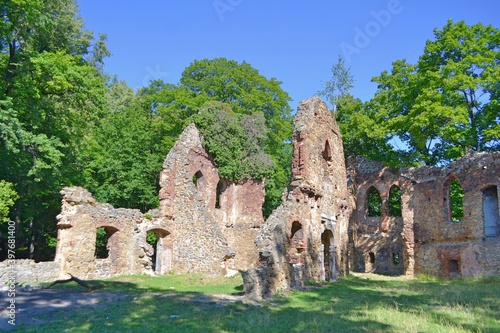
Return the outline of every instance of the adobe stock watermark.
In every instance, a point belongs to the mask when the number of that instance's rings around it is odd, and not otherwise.
[[[7,257],[9,269],[7,273],[7,279],[8,277],[7,286],[7,304],[8,304],[6,308],[8,316],[8,324],[15,326],[16,324],[16,289],[17,277],[15,267],[16,251],[16,226],[14,221],[8,222],[7,241]]]
[[[342,42],[340,46],[344,59],[349,63],[353,54],[359,54],[362,50],[370,45],[371,41],[381,33],[381,31],[391,23],[393,16],[400,14],[403,10],[403,6],[400,0],[390,0],[387,4],[386,9],[382,9],[377,11],[374,10],[370,11],[370,15],[374,19],[367,22],[363,28],[355,25],[354,30],[355,34],[352,43]]]
[[[150,82],[156,80],[167,77],[169,74],[169,72],[162,72],[159,65],[156,65],[155,69],[154,69],[149,66],[148,66],[144,69],[146,70],[148,74],[143,78],[143,83],[142,81],[143,86],[148,86]]]
[[[243,3],[243,0],[213,0],[212,4],[221,22],[222,21],[224,20],[224,16],[227,11],[231,12],[238,6],[242,3]]]

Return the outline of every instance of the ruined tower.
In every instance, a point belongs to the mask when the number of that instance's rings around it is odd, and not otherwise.
[[[245,292],[250,296],[256,298],[263,298],[271,296],[279,290],[302,287],[307,280],[332,281],[348,272],[348,237],[347,233],[349,210],[346,171],[341,135],[337,124],[326,104],[318,96],[302,101],[298,107],[294,121],[292,175],[290,186],[285,190],[282,203],[269,217],[261,229],[256,241],[259,252],[259,268],[247,271],[244,275]]]

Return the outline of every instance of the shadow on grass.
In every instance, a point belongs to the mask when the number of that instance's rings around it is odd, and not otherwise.
[[[494,332],[500,331],[498,311],[500,291],[499,283],[477,285],[471,282],[370,280],[356,277],[349,277],[336,283],[310,288],[306,291],[293,293],[284,297],[277,297],[271,302],[252,303],[240,297],[223,297],[203,294],[198,292],[172,289],[167,285],[145,287],[139,282],[109,281],[98,281],[106,285],[104,289],[89,294],[101,294],[117,291],[122,297],[110,302],[100,302],[96,305],[44,314],[40,314],[39,325],[19,327],[16,331],[31,332],[242,332],[411,332],[411,328],[405,331],[405,320],[425,320],[427,325],[417,331],[450,331],[465,332],[469,331]],[[482,323],[477,323],[472,318],[454,313],[466,313],[470,309]],[[242,284],[231,288],[241,294]]]

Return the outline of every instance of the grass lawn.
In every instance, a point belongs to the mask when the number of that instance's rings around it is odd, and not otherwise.
[[[216,302],[215,294],[242,294],[242,278],[209,278],[198,275],[174,275],[162,277],[127,276],[101,281],[106,288],[95,292],[114,291],[128,294],[124,300],[109,304],[63,311],[49,314],[51,322],[35,327],[31,326],[19,327],[12,332],[172,332],[250,332],[254,333],[273,332],[489,332],[500,332],[500,279],[454,280],[444,280],[429,278],[412,279],[401,277],[388,277],[370,274],[356,274],[332,284],[311,287],[306,291],[296,292],[276,297],[273,301],[256,304],[240,301],[223,304]],[[199,292],[213,298],[213,302],[194,302],[189,299],[199,297]],[[72,288],[73,282],[57,288]]]

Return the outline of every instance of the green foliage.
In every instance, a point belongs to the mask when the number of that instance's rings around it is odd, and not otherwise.
[[[401,217],[402,213],[401,204],[401,191],[399,187],[398,186],[394,186],[390,189],[388,201],[389,215],[390,216]]]
[[[146,242],[151,245],[155,247],[158,240],[158,238],[155,232],[148,232],[146,238]]]
[[[371,217],[377,217],[382,216],[382,201],[380,195],[378,191],[375,187],[371,187],[368,192],[367,197],[367,215]]]
[[[0,223],[9,221],[9,211],[19,197],[12,184],[3,180],[0,180]]]
[[[29,248],[28,255],[37,259],[50,259],[55,254],[49,245],[57,230],[55,217],[60,210],[59,190],[64,186],[81,183],[81,165],[78,158],[89,132],[102,115],[104,100],[104,78],[97,68],[106,54],[103,38],[94,49],[101,49],[101,57],[90,62],[87,57],[92,43],[92,33],[83,29],[83,21],[79,15],[75,0],[42,1],[38,0],[14,0],[0,2],[3,19],[0,23],[0,131],[0,179],[14,184],[19,197],[10,213],[9,218],[17,221],[18,248]]]
[[[370,103],[377,111],[374,117],[388,137],[396,137],[406,145],[410,161],[423,162],[428,165],[444,163],[457,158],[470,151],[498,150],[500,146],[500,126],[498,84],[500,76],[500,30],[480,24],[469,26],[462,22],[454,23],[450,20],[442,30],[435,29],[435,40],[427,42],[423,53],[415,66],[403,60],[394,62],[391,72],[384,71],[379,77],[374,77],[373,81],[378,83],[378,91]]]
[[[106,227],[100,227],[96,229],[95,255],[97,259],[98,258],[103,259],[108,257],[108,251],[107,247],[108,239],[108,234],[105,228]]]
[[[332,76],[331,80],[326,82],[323,87],[323,90],[319,92],[319,96],[325,96],[333,107],[335,113],[342,103],[342,99],[349,94],[350,89],[353,87],[354,82],[354,78],[350,72],[350,68],[345,67],[345,61],[343,57],[339,56],[336,64],[331,68]]]
[[[464,193],[462,188],[460,184],[456,178],[451,183],[449,187],[449,197],[450,201],[451,221],[454,222],[458,222],[462,219],[464,215],[463,206],[463,201]]]
[[[79,332],[104,332],[110,330],[128,332],[138,331],[145,332],[268,332],[272,333],[289,332],[476,332],[498,332],[500,328],[498,320],[498,309],[500,305],[500,286],[498,279],[488,282],[480,279],[468,281],[458,280],[416,280],[405,277],[388,277],[372,274],[357,274],[321,287],[311,287],[304,291],[287,293],[269,302],[224,302],[217,294],[240,294],[243,288],[241,277],[216,279],[192,274],[155,277],[145,276],[124,276],[98,282],[107,290],[113,290],[129,296],[124,301],[120,298],[115,302],[89,307],[76,307],[52,314],[50,322],[16,328],[23,332],[61,332],[67,329]],[[68,288],[72,284],[61,284],[61,288]],[[161,298],[168,295],[168,303]]]
[[[262,179],[271,174],[273,167],[272,160],[264,151],[265,143],[267,139],[264,119],[261,114],[251,115],[237,115],[228,106],[223,103],[217,102],[207,102],[201,108],[199,113],[192,118],[205,139],[204,144],[208,151],[213,155],[219,169],[219,176],[225,179],[236,181],[248,178]]]

